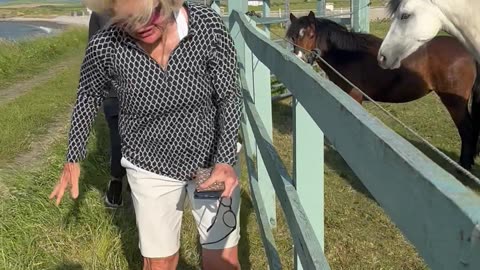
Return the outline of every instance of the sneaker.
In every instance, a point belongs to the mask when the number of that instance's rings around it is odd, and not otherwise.
[[[122,206],[122,181],[117,179],[111,179],[109,183],[107,191],[105,197],[105,204],[110,208],[117,208],[121,206]]]

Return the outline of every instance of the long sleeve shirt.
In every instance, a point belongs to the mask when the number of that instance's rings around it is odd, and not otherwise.
[[[108,17],[95,12],[92,12],[92,13],[89,20],[89,24],[88,37],[90,41],[93,36],[94,36],[96,32],[97,32],[108,25],[110,19]],[[111,84],[110,82],[105,86],[107,91],[109,91],[109,93],[108,97],[112,97],[116,98],[117,96],[115,90]]]
[[[220,16],[212,8],[190,3],[185,5],[188,15],[188,34],[171,53],[166,71],[152,58],[128,35],[120,28],[113,25],[96,33],[90,40],[81,69],[77,98],[72,117],[69,137],[67,162],[77,162],[85,158],[87,140],[93,121],[102,102],[109,92],[104,89],[107,83],[111,81],[118,95],[120,107],[119,123],[123,157],[135,165],[148,171],[182,180],[189,180],[196,168],[210,166],[216,163],[226,163],[234,166],[236,159],[236,145],[242,105],[242,96],[238,82],[237,59],[233,42]]]

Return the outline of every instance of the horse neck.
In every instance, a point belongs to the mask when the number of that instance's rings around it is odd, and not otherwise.
[[[475,57],[478,62],[480,62],[480,16],[478,16],[478,10],[480,10],[480,1],[476,0],[458,0],[454,1],[448,0],[435,0],[434,4],[438,6],[444,17],[445,18],[441,18],[443,23],[443,28],[452,35],[456,37]]]
[[[380,47],[382,40],[370,34],[359,33],[349,32],[345,32],[335,31],[333,34],[343,36],[342,43],[337,40],[331,39],[329,41],[331,44],[329,51],[333,53],[345,51],[353,53],[357,52],[360,53],[368,53],[376,55]]]

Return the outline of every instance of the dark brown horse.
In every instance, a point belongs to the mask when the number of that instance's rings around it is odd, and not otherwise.
[[[480,128],[480,76],[477,76],[477,65],[474,59],[459,41],[451,37],[444,36],[435,38],[409,57],[403,60],[401,68],[393,70],[382,69],[377,62],[377,55],[382,39],[369,34],[356,33],[348,31],[346,27],[326,19],[315,18],[315,14],[311,11],[308,16],[298,18],[290,14],[291,23],[286,35],[294,44],[294,53],[300,56],[304,50],[315,51],[334,68],[374,100],[379,102],[398,103],[413,101],[435,91],[448,110],[457,128],[462,141],[460,161],[460,165],[470,170],[477,152],[477,144]],[[316,60],[318,64],[325,72],[328,78],[361,104],[365,97],[356,89],[342,79],[322,62],[317,58],[306,57]],[[469,114],[468,105],[469,98],[472,98],[472,108]]]

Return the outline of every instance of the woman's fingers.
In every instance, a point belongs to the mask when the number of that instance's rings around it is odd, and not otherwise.
[[[74,163],[69,163],[65,165],[60,178],[54,189],[49,197],[51,199],[56,198],[55,204],[58,206],[63,198],[65,191],[70,186],[70,192],[73,199],[78,198],[79,192],[79,187],[78,185],[80,173],[80,168],[78,164]]]
[[[227,197],[231,198],[234,191],[238,184],[238,180],[235,179],[237,178],[231,178],[233,179],[229,181],[225,181],[225,189],[223,193],[222,192],[222,197]]]
[[[67,183],[63,181],[60,183],[60,187],[57,193],[56,206],[58,206],[60,204],[61,200],[63,197],[65,190],[67,186]]]
[[[57,184],[52,192],[49,197],[49,199],[53,199],[56,195],[60,186],[61,185]]]
[[[71,195],[73,199],[74,199],[78,198],[79,192],[79,182],[80,172],[80,168],[78,163],[74,163],[76,164],[71,164],[70,171],[70,177],[71,191]]]
[[[65,168],[62,172],[62,173],[58,181],[49,197],[49,199],[52,199],[57,196],[58,193],[61,186],[62,179],[65,177]]]
[[[78,177],[71,179],[71,186],[72,184],[71,191],[71,195],[73,199],[74,199],[78,198],[79,192]]]
[[[224,197],[231,197],[235,189],[238,185],[238,179],[235,171],[233,167],[227,164],[217,164],[212,172],[210,177],[203,183],[199,186],[199,190],[207,188],[216,182],[220,183],[223,182],[225,187],[223,192],[221,196]]]
[[[212,174],[207,180],[200,185],[199,184],[199,189],[204,189],[208,188],[208,187],[216,182],[222,182],[219,179],[221,178],[216,177],[216,174]]]

